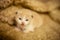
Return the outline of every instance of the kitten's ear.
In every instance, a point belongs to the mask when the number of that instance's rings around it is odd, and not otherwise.
[[[33,19],[33,14],[31,14],[30,15]]]
[[[14,12],[17,14],[18,14],[18,12]]]
[[[30,16],[33,18],[33,15]]]

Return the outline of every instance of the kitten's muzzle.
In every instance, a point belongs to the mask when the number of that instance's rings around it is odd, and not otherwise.
[[[23,21],[21,24],[21,26],[24,26],[25,25]]]

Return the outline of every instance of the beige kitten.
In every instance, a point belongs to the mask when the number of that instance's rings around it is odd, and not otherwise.
[[[33,32],[35,28],[40,27],[42,25],[43,21],[41,17],[40,18],[39,14],[36,13],[32,11],[32,13],[30,10],[26,9],[21,9],[16,12],[17,16],[15,18],[17,26],[17,28],[15,29],[21,30],[26,33],[31,32],[29,31]]]

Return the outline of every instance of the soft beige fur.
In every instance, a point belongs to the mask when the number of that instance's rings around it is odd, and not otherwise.
[[[60,5],[60,0],[16,0],[15,3],[17,5],[21,4],[21,5],[25,7],[33,10],[39,12],[43,12],[50,11],[54,9]]]
[[[43,12],[50,11],[54,9],[60,5],[60,0],[0,0],[0,8],[4,9],[5,8],[11,5],[21,5],[25,7],[33,10],[39,12]]]
[[[17,30],[15,30],[15,28],[16,26],[14,25],[11,26],[11,25],[9,25],[8,23],[6,23],[6,21],[4,21],[5,23],[2,22],[2,21],[0,21],[0,40],[4,39],[3,40],[60,40],[60,24],[58,24],[54,21],[47,14],[39,14],[42,17],[43,20],[42,21],[43,21],[43,24],[39,28],[36,28],[34,32],[24,33],[22,31],[17,31]],[[15,6],[10,7],[8,9],[5,9],[5,11],[3,9],[2,14],[0,14],[0,15],[6,15],[6,16],[3,16],[4,18],[3,19],[5,19],[7,16],[9,22],[9,20],[13,18],[10,18],[12,16],[16,13],[16,10],[18,10],[19,9],[19,7],[15,7]],[[26,10],[24,11],[24,14]],[[30,12],[33,13],[33,11]],[[13,21],[10,21],[10,22],[13,22]],[[8,15],[11,15],[11,16]],[[7,11],[8,10],[8,11]],[[22,11],[22,10],[21,11]],[[5,14],[4,13],[5,13]],[[37,17],[37,16],[36,16]],[[9,18],[8,17],[9,17]]]
[[[1,9],[4,9],[4,10],[2,10],[0,11],[0,40],[60,40],[60,24],[59,23],[60,23],[60,10],[54,8],[57,8],[58,6],[60,6],[60,0],[0,0],[0,7]],[[45,14],[45,13],[44,14],[40,13],[40,15],[42,17],[43,20],[42,21],[43,21],[43,24],[40,27],[36,28],[34,32],[24,33],[22,31],[17,31],[17,30],[15,30],[16,25],[13,25],[15,23],[14,18],[16,16],[16,10],[18,10],[20,7],[10,6],[10,5],[21,5],[21,6],[25,7],[22,9],[27,8],[27,9],[31,9],[31,13],[33,10],[38,12],[47,12],[50,11],[49,16],[48,16],[48,14]],[[8,6],[10,6],[9,8]],[[4,8],[6,8],[5,10]],[[8,1],[10,1],[8,2]],[[55,22],[55,21],[57,21]],[[8,7],[8,8],[7,7]],[[26,10],[25,10],[26,11]],[[24,12],[25,13],[25,12]],[[37,17],[37,16],[36,16]],[[58,23],[57,22],[58,22]],[[12,25],[12,26],[11,25]]]
[[[59,26],[56,22],[52,21],[48,15],[43,15],[45,14],[42,15],[40,14],[41,17],[43,17],[44,23],[41,27],[37,28],[36,28],[34,32],[26,33],[21,32],[23,31],[18,31],[13,28],[16,26],[10,26],[6,23],[4,23],[0,22],[0,36],[1,38],[0,39],[7,40],[60,40],[60,24]]]

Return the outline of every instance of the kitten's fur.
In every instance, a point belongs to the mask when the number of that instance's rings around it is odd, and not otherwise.
[[[39,16],[40,15],[34,12],[29,11],[31,10],[25,9],[21,9],[16,12],[17,16],[16,15],[15,19],[17,23],[17,28],[21,30],[26,33],[30,31],[34,31],[34,29],[41,26],[43,22],[42,18]]]

